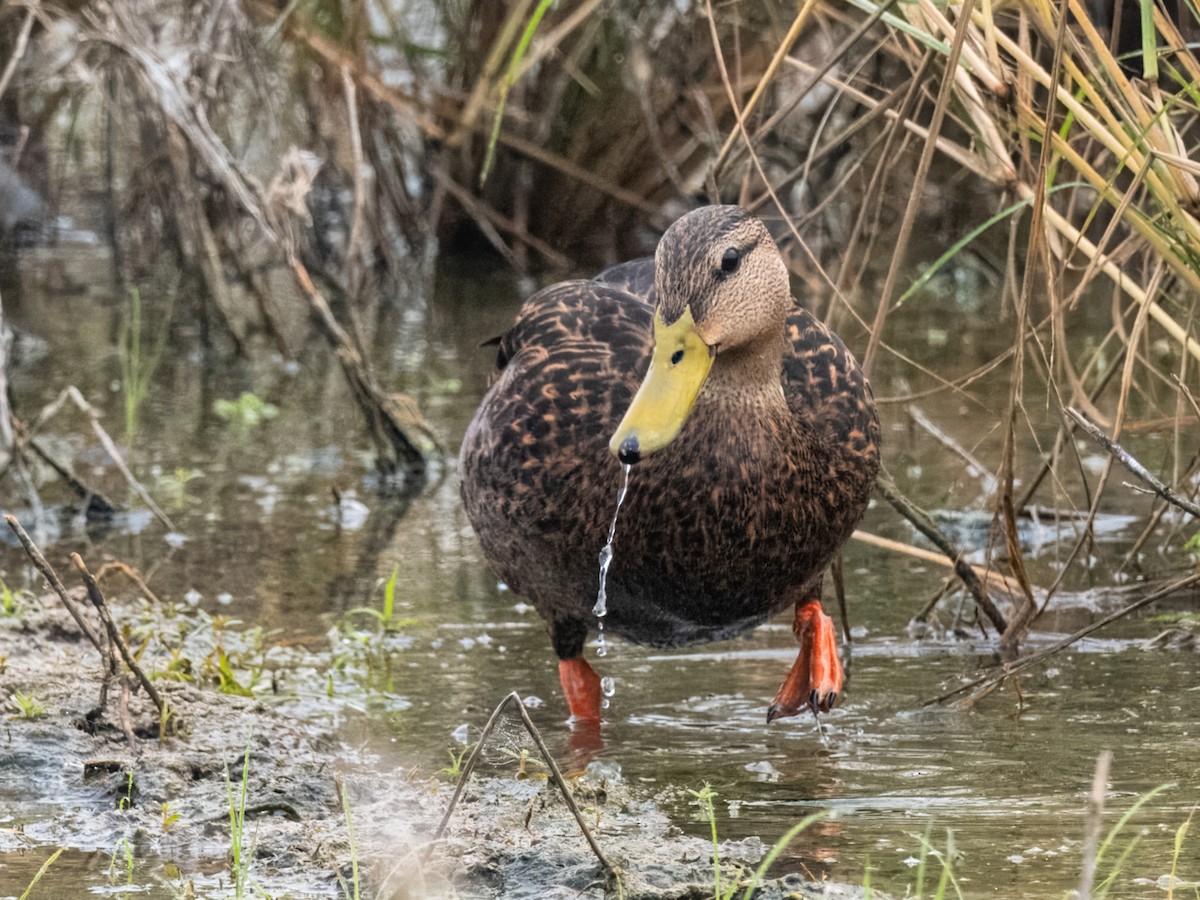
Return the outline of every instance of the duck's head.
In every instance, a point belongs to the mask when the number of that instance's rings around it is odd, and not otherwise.
[[[703,207],[680,218],[664,233],[655,254],[657,308],[654,319],[654,348],[648,372],[610,442],[610,451],[623,463],[631,464],[671,443],[679,433],[692,410],[718,355],[754,347],[765,338],[779,339],[792,303],[787,270],[776,245],[762,222],[734,205]]]

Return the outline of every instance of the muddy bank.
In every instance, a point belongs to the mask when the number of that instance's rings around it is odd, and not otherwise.
[[[261,632],[184,607],[160,607],[143,600],[111,600],[114,615],[168,703],[167,725],[141,691],[128,696],[119,684],[111,685],[106,707],[99,707],[102,662],[54,596],[20,598],[17,609],[0,620],[5,716],[0,773],[0,896],[19,896],[54,849],[68,848],[67,862],[51,864],[31,896],[70,896],[97,889],[148,896],[237,896],[239,879],[232,861],[231,810],[244,806],[242,885],[276,897],[352,897],[356,861],[363,897],[560,897],[699,898],[713,895],[711,843],[681,834],[652,794],[624,781],[612,762],[569,774],[572,791],[605,852],[620,870],[620,886],[605,875],[542,767],[492,753],[490,771],[472,779],[441,843],[429,843],[454,790],[440,760],[401,760],[368,725],[363,694],[353,688],[372,660],[352,648],[393,637],[333,634],[327,647],[284,646],[267,641]],[[755,897],[852,897],[862,892],[790,875],[767,882]],[[724,883],[754,869],[769,848],[759,839],[721,845]],[[355,833],[353,849],[339,786],[344,786]],[[481,722],[485,709],[467,713]]]

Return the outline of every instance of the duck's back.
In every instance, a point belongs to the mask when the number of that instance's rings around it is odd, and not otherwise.
[[[842,500],[857,523],[873,489],[879,466],[881,432],[871,389],[857,361],[839,337],[805,310],[797,308],[787,320],[789,351],[784,354],[782,377],[785,395],[793,415],[805,422],[829,444],[830,480],[837,483]]]
[[[605,516],[610,516],[618,467],[606,448],[613,429],[629,403],[647,367],[652,346],[652,306],[625,287],[637,285],[624,279],[612,283],[597,279],[554,284],[525,300],[513,327],[500,339],[493,381],[466,434],[460,457],[464,505],[497,576],[538,605],[541,595],[560,595],[574,588],[563,583],[569,571],[594,567]],[[628,264],[620,268],[636,278],[636,270]]]

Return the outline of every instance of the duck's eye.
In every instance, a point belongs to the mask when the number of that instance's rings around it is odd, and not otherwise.
[[[721,271],[725,274],[732,274],[737,270],[741,259],[739,251],[735,248],[730,247],[724,252],[721,262]]]
[[[679,364],[682,360],[685,352],[681,349],[677,349],[671,356],[670,361],[673,366]]]

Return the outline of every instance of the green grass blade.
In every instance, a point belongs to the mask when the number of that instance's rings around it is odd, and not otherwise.
[[[1143,74],[1145,79],[1150,82],[1156,81],[1158,77],[1157,36],[1153,16],[1155,4],[1154,0],[1140,0],[1140,13],[1141,23]]]
[[[1178,861],[1181,851],[1183,842],[1189,829],[1195,812],[1195,807],[1188,817],[1176,831],[1174,839],[1174,846],[1167,892],[1167,900],[1173,900]]]
[[[974,228],[953,244],[928,267],[896,301],[893,309],[897,308],[919,291],[952,259],[967,246],[989,229],[1030,205],[1031,199],[1023,199],[1001,210]],[[1067,188],[1085,186],[1083,182],[1073,181],[1057,185],[1047,191],[1047,196]]]
[[[771,848],[754,873],[742,896],[742,900],[751,900],[755,890],[762,882],[767,872],[779,856],[791,843],[798,836],[810,826],[820,820],[833,817],[833,813],[829,810],[822,810],[806,816],[788,830]]]
[[[948,44],[933,36],[929,32],[919,29],[903,18],[893,13],[888,12],[883,14],[882,19],[886,24],[911,37],[923,45],[945,56],[949,55],[950,48]],[[870,14],[878,13],[879,5],[869,0],[849,0],[850,5]]]
[[[532,14],[516,46],[500,84],[500,92],[494,117],[479,181],[481,187],[485,183],[494,162],[495,150],[498,140],[508,93],[516,82],[520,68],[533,37],[542,19],[556,0],[541,0]]]
[[[393,618],[395,591],[399,568],[398,564],[394,564],[391,574],[385,585],[384,596],[383,621],[385,625],[390,625]]]
[[[43,863],[25,890],[20,896],[19,900],[27,900],[33,889],[51,866],[58,858],[63,853],[66,848],[60,847]]]
[[[1095,864],[1098,871],[1105,853],[1129,821],[1143,806],[1160,793],[1174,786],[1173,784],[1165,784],[1156,787],[1139,798],[1121,817],[1106,836],[1097,851]]]

